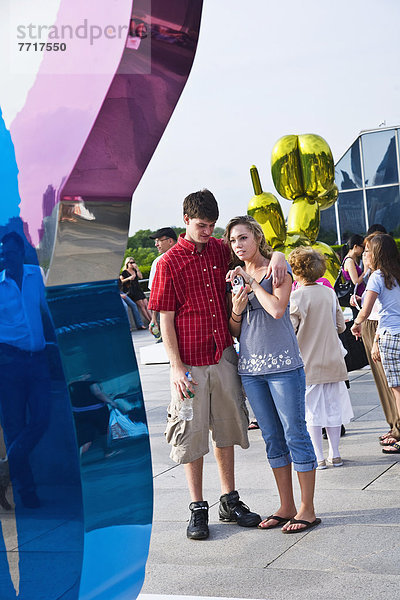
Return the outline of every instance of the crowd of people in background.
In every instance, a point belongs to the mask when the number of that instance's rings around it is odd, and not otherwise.
[[[352,290],[347,325],[332,282],[327,278],[325,258],[311,247],[298,247],[286,258],[267,246],[261,226],[247,215],[234,218],[228,223],[223,241],[211,237],[218,215],[218,206],[211,192],[204,190],[190,195],[184,200],[183,213],[186,231],[178,237],[172,228],[164,227],[152,234],[159,255],[152,265],[149,283],[150,296],[149,305],[138,283],[142,276],[133,258],[128,256],[120,276],[121,294],[134,302],[151,327],[161,327],[162,338],[171,366],[171,402],[168,408],[167,440],[171,446],[171,459],[184,465],[191,501],[187,536],[192,539],[208,538],[208,503],[203,497],[203,457],[209,451],[208,438],[210,429],[221,482],[219,518],[239,525],[264,529],[281,528],[283,533],[297,533],[321,524],[314,511],[315,471],[344,465],[339,446],[346,425],[354,417],[348,389],[349,352],[353,352],[344,337],[362,341],[355,346],[365,349],[365,361],[369,362],[389,429],[378,438],[384,453],[400,453],[400,260],[396,243],[380,224],[372,226],[365,236],[352,234],[343,249],[340,271]],[[248,447],[248,415],[245,398],[249,401],[265,443],[267,456],[276,481],[280,503],[270,515],[262,519],[242,502],[235,488],[233,446]],[[180,419],[180,408],[189,395],[195,394],[192,420]],[[292,486],[292,462],[300,483],[301,503],[296,508]],[[328,440],[328,454],[324,457],[323,434]]]

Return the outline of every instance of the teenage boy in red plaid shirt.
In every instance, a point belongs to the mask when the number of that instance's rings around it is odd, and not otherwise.
[[[190,505],[191,516],[186,537],[193,539],[205,539],[209,536],[208,521],[208,504],[202,497],[203,456],[209,451],[209,431],[211,431],[221,486],[219,520],[235,522],[244,527],[256,527],[261,520],[259,515],[250,511],[241,501],[235,488],[234,471],[234,444],[248,449],[248,415],[237,369],[237,356],[228,327],[225,278],[230,260],[230,251],[223,241],[211,237],[219,214],[217,203],[211,191],[203,190],[189,195],[184,201],[183,209],[186,232],[179,237],[177,243],[159,260],[151,291],[149,309],[159,312],[162,335],[171,366],[171,402],[168,408],[167,440],[171,445],[171,457],[175,462],[184,464],[185,472],[192,501]],[[188,390],[195,394],[193,405],[193,419],[185,422],[179,418],[179,411]],[[287,272],[283,254],[275,253],[271,261],[275,281],[280,282]],[[192,375],[192,381],[188,381],[187,372]]]

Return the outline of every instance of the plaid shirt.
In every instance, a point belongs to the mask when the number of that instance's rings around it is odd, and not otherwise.
[[[226,284],[225,279],[230,256],[229,250],[222,240],[211,238],[200,254],[197,250],[196,246],[181,235],[176,244],[162,256],[158,263],[155,277],[152,284],[149,306],[150,311],[175,311],[175,327],[181,359],[186,365],[197,366],[217,364],[221,358],[224,349],[233,343],[229,330],[226,303]]]

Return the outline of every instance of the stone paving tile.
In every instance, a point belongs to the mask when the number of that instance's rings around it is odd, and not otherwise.
[[[350,373],[351,387],[350,391],[355,417],[341,441],[341,451],[345,466],[318,472],[315,501],[317,513],[322,519],[322,525],[311,531],[295,535],[284,535],[277,529],[267,532],[220,523],[218,519],[219,482],[217,468],[211,451],[205,458],[204,477],[204,496],[210,503],[210,540],[198,542],[186,539],[185,532],[189,515],[189,498],[183,468],[172,463],[163,435],[166,409],[169,399],[168,366],[146,365],[141,371],[150,427],[153,460],[155,500],[153,533],[143,594],[168,594],[201,597],[313,600],[374,599],[398,588],[400,581],[398,562],[400,543],[400,505],[398,499],[400,487],[400,457],[382,455],[377,436],[388,430],[369,369]],[[235,454],[237,487],[245,503],[265,517],[279,505],[273,476],[265,458],[265,446],[259,431],[251,431],[249,435],[251,446],[246,452],[238,448]],[[299,487],[294,483],[295,497],[299,498]]]
[[[240,568],[229,566],[229,554],[226,550],[226,563],[224,567],[205,566],[200,568],[195,564],[189,566],[176,564],[167,564],[155,566],[148,562],[143,594],[153,593],[157,594],[192,595],[196,597],[206,597],[259,598],[265,600],[286,600],[290,599],[309,600],[334,600],[351,599],[376,600],[382,594],[386,597],[389,590],[396,590],[400,582],[399,575],[349,572],[345,573],[292,569],[288,560],[285,568]]]

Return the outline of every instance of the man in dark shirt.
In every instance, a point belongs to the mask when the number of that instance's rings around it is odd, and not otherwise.
[[[36,508],[40,504],[37,494],[30,461],[30,455],[48,427],[49,415],[50,378],[45,351],[46,345],[44,328],[55,336],[47,306],[42,275],[38,266],[24,264],[24,242],[17,233],[12,232],[5,235],[2,240],[2,248],[5,268],[0,274],[0,420],[3,429],[14,490],[19,493],[15,497],[17,503],[21,501],[22,505],[28,508]]]

